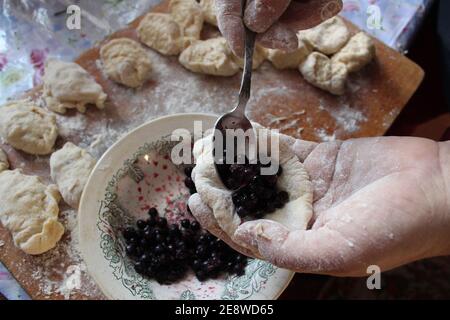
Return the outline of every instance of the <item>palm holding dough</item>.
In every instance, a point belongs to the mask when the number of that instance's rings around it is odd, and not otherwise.
[[[259,220],[245,223],[236,231],[235,236],[259,256],[278,266],[302,272],[348,276],[364,276],[368,266],[375,264],[386,270],[423,258],[450,253],[450,241],[448,232],[450,225],[448,191],[444,181],[450,177],[450,170],[444,164],[450,162],[450,143],[440,143],[418,138],[369,138],[338,142],[316,144],[298,140],[294,147],[310,176],[314,187],[314,214],[311,230],[291,232],[277,223]],[[198,196],[194,195],[190,201],[191,209],[196,216],[201,215],[201,221],[207,219],[208,211],[200,206]]]

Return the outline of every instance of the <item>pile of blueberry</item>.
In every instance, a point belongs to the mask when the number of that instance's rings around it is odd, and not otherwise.
[[[256,219],[262,219],[264,215],[272,213],[277,209],[283,208],[285,204],[289,201],[289,194],[285,191],[278,190],[277,185],[278,178],[282,173],[282,168],[280,165],[278,172],[273,175],[261,175],[261,169],[263,166],[259,164],[250,164],[234,164],[222,167],[221,170],[225,170],[225,176],[229,177],[226,183],[227,188],[234,190],[232,194],[232,201],[236,208],[236,212],[241,218],[250,217]]]
[[[149,218],[145,220],[138,220],[135,228],[129,227],[122,232],[126,245],[126,253],[132,259],[136,272],[146,277],[155,279],[162,284],[171,284],[184,278],[190,267],[200,281],[218,277],[225,272],[230,274],[243,275],[247,264],[247,258],[232,249],[222,241],[207,232],[202,230],[198,222],[187,219],[182,220],[180,224],[168,224],[167,220],[159,215],[156,209],[149,209]]]
[[[193,166],[189,166],[184,169],[184,172],[186,176],[186,177],[184,181],[186,187],[188,188],[191,195],[197,192],[195,185],[194,181],[193,183],[192,174]]]

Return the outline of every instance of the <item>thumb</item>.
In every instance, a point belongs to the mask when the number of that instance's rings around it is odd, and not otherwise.
[[[355,262],[355,251],[349,246],[347,241],[343,238],[339,232],[323,227],[312,230],[299,230],[291,231],[279,223],[267,220],[259,220],[245,223],[239,227],[234,236],[235,241],[251,248],[266,260],[279,267],[289,269],[298,272],[336,275],[351,274],[351,270]]]

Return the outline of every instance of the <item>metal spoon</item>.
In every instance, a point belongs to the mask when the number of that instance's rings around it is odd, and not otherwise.
[[[245,132],[251,128],[253,133],[253,126],[245,114],[245,110],[250,96],[254,49],[255,45],[256,33],[245,27],[245,50],[244,67],[239,95],[238,105],[230,112],[225,114],[219,118],[215,125],[215,134],[220,133],[222,136],[221,143],[214,143],[214,155],[222,155],[226,154],[226,146],[225,142],[226,138],[226,129],[241,129]],[[227,186],[223,168],[223,159],[218,156],[215,160],[215,164],[216,170],[222,182]],[[218,148],[222,148],[222,153],[217,153],[216,144]],[[245,0],[242,1],[244,11],[246,2]]]

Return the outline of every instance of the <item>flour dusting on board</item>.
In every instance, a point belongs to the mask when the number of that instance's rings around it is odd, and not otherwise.
[[[60,219],[66,229],[66,233],[64,237],[58,244],[56,248],[42,255],[34,257],[34,269],[32,272],[32,278],[38,283],[40,292],[44,299],[56,294],[60,295],[63,299],[70,299],[74,293],[80,293],[87,297],[99,297],[101,294],[96,285],[87,273],[86,266],[80,255],[78,247],[78,234],[77,215],[76,211],[71,209],[60,212]]]

